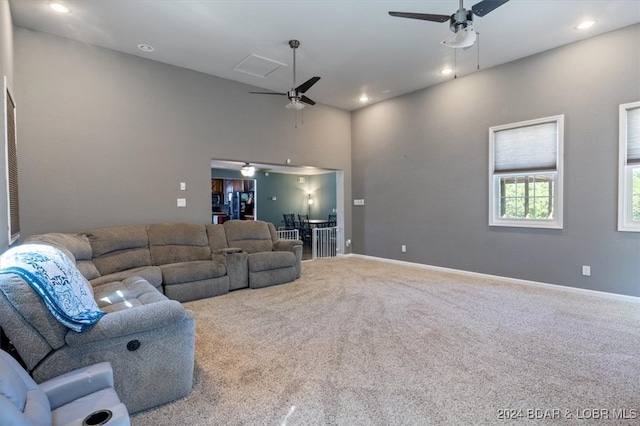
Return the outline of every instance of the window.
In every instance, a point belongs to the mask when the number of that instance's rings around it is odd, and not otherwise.
[[[16,112],[15,104],[8,88],[7,80],[5,76],[4,80],[5,108],[6,113],[5,118],[5,145],[6,171],[8,202],[8,231],[9,245],[17,240],[20,235],[19,215],[18,188],[17,153],[16,130]]]
[[[562,175],[563,153],[563,115],[533,120],[489,128],[489,179],[490,197],[489,210],[489,225],[540,228],[562,228]]]
[[[618,196],[619,200],[618,211],[618,231],[640,232],[640,102],[620,105],[619,120],[619,179]]]

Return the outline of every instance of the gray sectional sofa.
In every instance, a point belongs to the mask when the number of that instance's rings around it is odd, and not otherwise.
[[[182,302],[220,295],[241,288],[257,288],[294,281],[301,275],[302,240],[280,240],[272,223],[260,221],[245,221],[233,220],[220,224],[200,224],[170,223],[100,228],[74,234],[51,233],[31,236],[24,243],[41,243],[50,244],[69,251],[75,258],[77,267],[94,287],[133,276],[142,277],[170,299]]]
[[[62,250],[75,264],[86,280],[100,309],[108,313],[86,332],[79,333],[65,327],[53,317],[40,298],[21,277],[10,274],[0,274],[0,324],[36,381],[40,382],[86,365],[107,361],[112,363],[116,390],[131,413],[153,407],[187,395],[192,387],[194,360],[195,322],[193,313],[178,303],[218,295],[241,288],[257,288],[294,281],[301,273],[302,242],[295,240],[279,240],[273,224],[260,221],[228,221],[221,225],[172,223],[101,228],[73,234],[55,233],[36,235],[27,238],[24,243],[52,245]]]

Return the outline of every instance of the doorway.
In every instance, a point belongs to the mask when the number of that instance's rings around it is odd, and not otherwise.
[[[299,215],[309,215],[311,219],[328,219],[328,214],[336,214],[339,231],[336,240],[336,248],[338,253],[345,253],[345,239],[344,235],[345,219],[345,186],[344,170],[323,169],[315,167],[305,166],[279,165],[250,162],[256,168],[255,173],[252,177],[254,193],[254,219],[270,222],[278,229],[284,225],[283,214],[295,213],[297,220]],[[247,180],[241,173],[241,168],[248,163],[234,160],[211,159],[211,177],[221,179],[232,179]],[[313,203],[309,203],[309,198],[313,199]]]

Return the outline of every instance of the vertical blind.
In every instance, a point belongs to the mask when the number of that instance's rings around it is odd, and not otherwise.
[[[558,142],[558,130],[557,121],[502,130],[494,132],[494,172],[512,172],[538,170],[542,171],[549,170],[557,170]]]
[[[18,239],[20,234],[19,213],[18,181],[17,158],[16,123],[15,105],[8,90],[6,90],[6,115],[7,141],[7,156],[9,211],[9,232],[10,244]]]
[[[640,107],[638,107],[633,109],[627,110],[627,160],[627,164],[640,163]]]

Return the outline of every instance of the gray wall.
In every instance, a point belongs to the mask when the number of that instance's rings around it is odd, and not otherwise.
[[[16,95],[13,82],[13,59],[14,55],[13,42],[13,25],[8,0],[0,0],[0,87],[3,85],[2,80],[6,77],[16,105],[18,119],[20,112],[20,101]],[[8,235],[7,192],[6,169],[5,171],[6,157],[6,132],[4,128],[4,122],[6,115],[6,104],[1,100],[0,113],[0,164],[2,164],[2,172],[0,175],[0,250],[5,249],[8,245],[9,240]],[[0,98],[4,99],[4,93]]]
[[[313,175],[304,175],[305,183],[298,183],[298,175],[269,172],[267,177],[264,172],[256,172],[253,178],[256,182],[256,202],[258,213],[257,219],[273,223],[276,228],[283,225],[283,213],[308,214],[308,193],[311,192],[314,203],[311,208],[311,219],[327,219],[329,214],[336,208],[336,173],[332,172]],[[211,169],[211,178],[222,178],[245,179],[238,171],[215,169]],[[275,196],[276,200],[271,199]]]
[[[618,104],[640,100],[640,26],[636,25],[451,81],[362,109],[352,114],[353,198],[365,198],[365,206],[353,206],[353,252],[477,272],[624,294],[640,296],[640,234],[616,232],[617,186]],[[564,230],[520,229],[488,226],[488,127],[565,113],[565,141]],[[581,276],[581,265],[590,265],[592,276]],[[407,244],[407,253],[401,253],[401,244]]]
[[[216,158],[282,164],[289,158],[292,164],[345,170],[345,198],[350,199],[351,135],[350,113],[321,105],[305,110],[304,123],[295,128],[293,112],[286,110],[278,97],[252,95],[247,92],[255,89],[247,85],[21,28],[15,28],[16,74],[20,76],[17,88],[20,105],[20,121],[18,127],[20,138],[19,164],[21,213],[24,235],[55,231],[66,232],[102,226],[176,221],[206,223],[211,221],[210,160]],[[176,198],[187,198],[186,208],[176,208]],[[179,182],[186,182],[187,192],[179,191]],[[348,207],[345,212],[346,224],[352,223]]]

